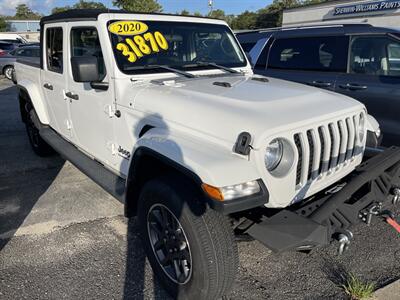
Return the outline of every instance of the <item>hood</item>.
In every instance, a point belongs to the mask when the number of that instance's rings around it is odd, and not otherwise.
[[[337,117],[348,112],[363,109],[363,105],[357,101],[348,97],[320,89],[278,79],[249,75],[228,75],[212,77],[201,77],[193,79],[175,80],[154,82],[136,95],[135,102],[135,108],[147,114],[162,116],[164,123],[168,126],[182,126],[185,130],[190,129],[214,138],[234,143],[240,132],[247,131],[256,139],[261,136],[276,133],[289,126],[292,128],[321,120]]]

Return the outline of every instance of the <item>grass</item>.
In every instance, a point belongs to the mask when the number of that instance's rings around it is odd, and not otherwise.
[[[358,278],[353,274],[349,273],[346,280],[342,287],[347,295],[353,300],[362,300],[367,299],[371,297],[375,289],[375,284],[373,283],[364,282]]]

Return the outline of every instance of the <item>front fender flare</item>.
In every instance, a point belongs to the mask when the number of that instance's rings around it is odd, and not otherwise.
[[[136,210],[136,203],[139,197],[141,185],[140,182],[143,182],[140,177],[144,175],[136,169],[143,170],[142,158],[147,156],[153,158],[162,163],[162,168],[170,168],[180,174],[187,178],[201,191],[201,185],[203,182],[217,187],[241,183],[258,179],[264,191],[254,197],[247,197],[225,203],[211,199],[206,197],[209,204],[213,208],[224,213],[231,213],[235,211],[243,210],[262,205],[268,201],[268,194],[266,188],[253,164],[246,159],[237,156],[227,149],[223,149],[221,146],[202,143],[202,141],[190,139],[187,137],[173,135],[162,129],[153,128],[144,135],[137,143],[131,158],[128,176],[126,182],[126,216],[132,216],[132,212]],[[148,176],[149,167],[144,169]],[[158,168],[153,165],[156,168],[154,172],[158,172]]]
[[[137,141],[132,157],[135,156],[136,149],[143,147],[150,149],[160,154],[174,162],[183,168],[195,174],[200,178],[202,182],[218,187],[226,186],[245,182],[261,178],[254,163],[250,161],[247,156],[243,156],[233,153],[232,149],[227,149],[219,145],[200,140],[189,136],[173,134],[166,129],[154,128],[146,133],[142,138]],[[131,160],[129,170],[134,167]]]

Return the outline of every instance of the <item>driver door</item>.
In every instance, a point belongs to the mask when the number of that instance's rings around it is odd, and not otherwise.
[[[113,111],[114,99],[113,86],[110,74],[106,71],[112,68],[106,65],[106,61],[103,56],[102,46],[105,42],[101,41],[96,22],[75,22],[68,27],[68,45],[69,58],[68,62],[69,66],[71,62],[71,57],[84,56],[93,56],[97,58],[98,62],[98,67],[101,77],[99,81],[108,83],[108,89],[102,90],[93,88],[90,83],[75,82],[70,68],[68,74],[67,96],[69,104],[74,143],[80,148],[98,160],[107,164],[111,163],[113,158],[111,150],[111,146],[113,138],[113,118],[115,118]]]

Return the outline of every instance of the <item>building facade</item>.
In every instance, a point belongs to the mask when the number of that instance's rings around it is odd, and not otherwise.
[[[23,37],[27,40],[31,42],[37,42],[39,41],[40,33],[40,20],[6,20],[7,26],[7,32],[12,33],[16,33]]]
[[[400,0],[370,1],[363,0],[359,1],[339,0],[341,1],[330,1],[325,3],[312,5],[285,10],[283,14],[283,26],[302,26],[311,24],[332,23],[368,23],[377,26],[387,26],[400,28]]]
[[[7,31],[12,32],[36,32],[40,31],[40,21],[38,20],[8,20],[6,21],[7,25]]]

